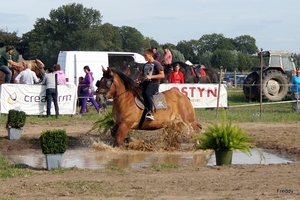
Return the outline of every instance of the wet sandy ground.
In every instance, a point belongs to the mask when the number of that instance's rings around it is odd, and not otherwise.
[[[296,163],[284,164],[271,164],[267,165],[257,164],[236,164],[229,166],[207,166],[169,167],[128,168],[114,168],[93,170],[89,169],[84,170],[74,169],[59,173],[55,173],[44,170],[33,170],[33,174],[27,177],[20,177],[8,179],[0,179],[0,183],[2,190],[0,197],[10,199],[103,199],[107,198],[112,199],[300,199],[299,190],[300,181],[299,176],[300,171],[299,164],[299,145],[300,139],[299,132],[300,122],[291,123],[244,123],[238,124],[255,138],[256,145],[284,157],[290,159]],[[49,124],[27,124],[20,141],[10,141],[6,139],[6,130],[1,130],[1,153],[9,152],[17,154],[25,149],[40,149],[36,142],[40,132],[40,127],[49,128],[65,128],[70,136],[74,138],[81,137],[81,143],[91,144],[90,137],[86,140],[82,137],[92,122],[87,122],[83,125],[78,122],[61,123],[57,122]],[[94,133],[93,138],[99,136]],[[76,146],[74,141],[72,148]]]

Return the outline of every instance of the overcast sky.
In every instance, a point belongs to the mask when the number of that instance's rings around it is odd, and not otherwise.
[[[19,36],[33,29],[33,26],[37,18],[47,18],[51,10],[70,3],[81,3],[84,7],[91,8],[98,10],[103,17],[101,23],[109,23],[115,26],[127,26],[134,27],[144,35],[154,39],[161,44],[168,43],[176,44],[183,40],[188,41],[192,39],[199,39],[202,35],[215,33],[224,35],[225,37],[232,38],[243,35],[249,35],[255,38],[257,46],[266,50],[285,50],[300,53],[300,0],[163,0],[89,0],[79,1],[57,0],[28,0],[24,1],[16,0],[11,0],[7,1],[1,0],[0,7],[0,29],[10,32],[17,31]]]

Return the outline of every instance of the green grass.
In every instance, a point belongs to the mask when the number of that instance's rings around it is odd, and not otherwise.
[[[62,122],[67,121],[65,122],[72,121],[81,121],[83,122],[87,120],[96,120],[100,118],[102,116],[98,114],[93,106],[89,106],[89,112],[85,114],[81,117],[72,118],[71,115],[67,115],[59,116],[58,120],[57,118],[56,120],[55,116],[50,116],[52,117],[47,118],[40,116],[31,116],[33,115],[27,116],[25,126],[26,128],[26,124],[37,124],[40,122],[47,122],[52,123],[50,122],[60,121]],[[4,126],[5,127],[7,119],[7,114],[1,114],[0,117],[0,126]]]
[[[282,102],[275,104],[269,104],[272,102],[264,102],[262,106],[262,115],[258,116],[260,113],[260,107],[259,102],[245,102],[242,88],[228,88],[228,108],[226,111],[227,118],[231,118],[233,122],[283,122],[300,121],[300,113],[293,112],[291,107],[291,103],[286,103]],[[46,121],[50,123],[58,120],[62,122],[74,121],[81,121],[83,122],[87,120],[92,121],[99,121],[103,120],[103,114],[101,115],[97,114],[93,106],[89,106],[89,112],[83,116],[78,118],[73,118],[69,115],[59,116],[59,120],[54,117],[47,118],[35,116],[28,116],[26,120],[26,124],[44,122]],[[195,109],[196,115],[198,121],[212,121],[216,120],[216,109],[212,110],[207,110],[200,108],[202,109]],[[0,126],[5,126],[7,118],[7,114],[2,114],[0,117]],[[111,102],[108,105],[108,110],[112,109]],[[290,100],[290,96],[288,96],[287,100]],[[220,119],[220,112],[218,116]]]
[[[150,169],[152,169],[156,171],[161,171],[165,169],[176,169],[180,166],[172,164],[171,164],[163,164],[159,165],[154,165],[150,166]]]
[[[33,173],[32,172],[28,167],[21,164],[13,164],[9,159],[5,158],[1,155],[0,156],[0,178],[11,178],[20,176],[25,177],[29,176]]]
[[[243,93],[242,89],[238,88],[238,89],[233,88],[228,90],[228,107],[226,111],[227,118],[232,120],[234,122],[285,122],[300,121],[300,113],[292,111],[292,106],[290,102],[286,103],[287,102],[263,102],[261,109],[259,102],[245,102]],[[217,114],[217,109],[211,110],[199,109],[195,109],[196,113],[197,120],[202,121],[215,121]],[[220,119],[220,109],[217,117]],[[290,100],[289,96],[286,100]],[[260,110],[261,111],[261,117],[260,114]]]

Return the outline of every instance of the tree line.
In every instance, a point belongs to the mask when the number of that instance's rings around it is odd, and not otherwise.
[[[13,56],[13,60],[18,60],[18,53],[23,55],[24,59],[28,60],[37,58],[43,61],[47,69],[56,62],[59,51],[126,51],[135,52],[143,54],[143,50],[152,46],[156,46],[161,54],[163,54],[162,44],[159,44],[155,39],[142,35],[135,27],[124,26],[118,27],[109,23],[101,24],[103,17],[99,11],[91,8],[86,8],[81,4],[71,3],[51,10],[49,14],[49,18],[38,18],[35,23],[33,29],[19,37],[17,36],[17,32],[8,32],[0,29],[0,51],[4,51],[6,45],[13,45],[17,50]],[[243,35],[233,38],[228,38],[221,34],[214,33],[203,35],[198,39],[193,39],[189,41],[182,40],[176,44],[167,43],[173,55],[173,62],[179,61],[182,62],[189,60],[193,63],[201,63],[211,68],[218,68],[222,66],[228,71],[235,71],[244,72],[258,65],[258,58],[256,54],[259,51],[254,38],[249,35]],[[300,54],[294,54],[295,61],[300,64]]]

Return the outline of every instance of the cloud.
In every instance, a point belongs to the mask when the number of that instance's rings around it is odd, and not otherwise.
[[[26,22],[28,19],[26,15],[21,14],[5,13],[0,13],[0,23],[2,23],[6,22],[8,25],[12,23],[19,23]]]
[[[298,41],[296,39],[292,38],[285,38],[279,37],[274,39],[277,41],[284,42],[293,42]]]

